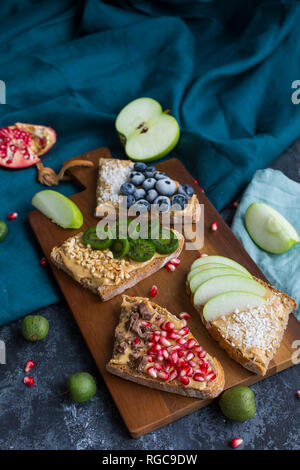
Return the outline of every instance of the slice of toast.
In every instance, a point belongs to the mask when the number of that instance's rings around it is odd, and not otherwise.
[[[123,183],[127,182],[130,174],[133,170],[134,163],[129,160],[122,160],[111,158],[100,158],[96,193],[96,202],[95,217],[103,217],[105,214],[107,218],[115,218],[118,214],[119,205],[122,201],[122,197],[120,193],[120,188]],[[184,210],[170,211],[170,219],[171,223],[181,222],[184,216],[186,222],[192,223],[196,222],[200,219],[201,209],[197,196],[194,194],[189,200],[187,205]],[[181,183],[176,182],[177,188]]]
[[[157,253],[149,260],[145,262],[136,262],[127,257],[119,259],[115,259],[112,252],[108,249],[104,250],[94,250],[90,247],[85,245],[81,242],[82,232],[68,239],[59,247],[54,247],[51,252],[50,258],[56,267],[64,271],[83,286],[89,289],[100,296],[102,301],[106,301],[123,292],[156,272],[168,263],[171,259],[179,256],[184,246],[184,237],[178,232],[173,230],[179,241],[177,249],[173,253],[166,255],[162,255]]]
[[[185,396],[205,399],[217,397],[223,390],[225,381],[222,367],[217,359],[210,356],[199,344],[187,327],[185,321],[177,317],[147,298],[139,297],[131,297],[123,294],[120,319],[115,331],[115,341],[112,358],[106,366],[107,370],[113,374],[136,383],[152,388]]]
[[[253,276],[254,279],[266,287],[267,291],[268,303],[260,307],[247,310],[220,317],[214,321],[208,322],[204,319],[202,306],[194,306],[199,313],[202,321],[210,334],[228,354],[230,357],[247,369],[257,374],[264,376],[268,369],[270,363],[279,347],[288,323],[289,315],[298,306],[294,300],[271,285]],[[191,294],[188,287],[189,294]]]

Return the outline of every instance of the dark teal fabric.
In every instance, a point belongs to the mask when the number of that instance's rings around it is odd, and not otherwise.
[[[8,0],[0,5],[0,79],[7,83],[7,105],[0,105],[0,125],[8,125],[18,121],[46,124],[55,128],[58,134],[58,143],[44,158],[44,162],[57,170],[65,159],[104,145],[110,146],[118,157],[124,155],[114,130],[114,120],[119,110],[131,100],[143,96],[155,97],[165,108],[170,108],[182,127],[182,137],[172,156],[178,156],[206,190],[208,196],[218,209],[223,208],[250,179],[255,170],[265,167],[298,137],[300,129],[300,110],[291,101],[291,82],[299,78],[300,50],[299,34],[300,8],[299,2],[246,0],[184,1],[123,1],[107,2],[92,0],[72,2],[68,0],[24,1]],[[18,211],[19,219],[9,222],[9,234],[0,247],[0,325],[57,300],[59,295],[47,269],[41,268],[39,262],[41,254],[26,220],[33,194],[41,188],[36,181],[35,168],[18,171],[0,170],[0,219],[5,219],[9,212]],[[60,185],[61,192],[70,193],[70,187]]]

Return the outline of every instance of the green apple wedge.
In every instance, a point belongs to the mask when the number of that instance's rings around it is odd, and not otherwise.
[[[227,292],[232,291],[241,291],[250,292],[257,295],[262,296],[266,294],[266,289],[263,285],[256,281],[245,276],[236,275],[228,274],[229,275],[218,276],[210,279],[202,283],[196,290],[194,294],[193,301],[194,305],[202,305],[206,304],[209,300],[217,295]]]
[[[223,264],[227,266],[229,266],[239,271],[243,272],[247,274],[250,274],[246,269],[238,263],[231,259],[226,257],[214,255],[211,255],[196,259],[192,264],[190,269],[192,270],[196,268],[205,264],[214,263]]]
[[[32,200],[33,206],[39,210],[54,223],[64,228],[77,229],[81,227],[83,223],[83,216],[80,210],[74,202],[65,196],[56,191],[50,190],[44,190],[35,194]]]
[[[225,265],[223,268],[211,268],[213,269],[208,268],[197,273],[190,279],[189,284],[190,289],[193,294],[202,283],[218,276],[229,275],[231,274],[234,275],[246,277],[252,279],[251,274],[243,273]],[[208,264],[204,266],[209,266]]]
[[[205,305],[203,311],[203,316],[206,321],[213,321],[220,317],[224,315],[225,316],[234,312],[238,312],[248,310],[251,308],[257,308],[263,306],[268,301],[264,297],[250,292],[231,291],[224,293],[220,294],[210,299]]]
[[[180,129],[178,123],[174,117],[163,111],[161,105],[153,99],[144,97],[135,100],[131,102],[122,109],[118,115],[115,123],[116,129],[125,148],[125,152],[129,158],[135,161],[152,161],[160,158],[166,155],[174,148],[178,141],[180,136]]]
[[[248,208],[245,215],[245,225],[248,232],[253,241],[262,249],[273,254],[280,254],[285,252],[297,244],[300,240],[299,236],[294,227],[288,222],[286,218],[277,211],[265,203],[253,202]]]
[[[197,274],[197,273],[207,269],[220,268],[229,268],[234,269],[227,265],[219,263],[208,263],[199,266],[195,268],[190,270],[187,277],[187,279],[189,282],[191,278]]]

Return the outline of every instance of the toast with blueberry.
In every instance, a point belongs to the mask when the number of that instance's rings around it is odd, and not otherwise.
[[[127,160],[123,160],[104,158],[100,158],[96,195],[97,203],[95,213],[95,217],[102,217],[105,215],[113,217],[118,215],[119,204],[123,204],[124,208],[132,211],[132,215],[149,212],[154,205],[158,213],[170,213],[171,222],[181,221],[183,217],[185,222],[191,223],[196,222],[200,219],[200,207],[198,199],[194,192],[193,188],[187,184],[182,184],[173,180],[164,172],[157,171],[155,167],[147,165],[141,162],[134,163]]]
[[[186,320],[177,317],[147,298],[139,297],[132,297],[123,295],[122,299],[120,319],[115,331],[115,340],[112,358],[106,367],[109,372],[127,380],[155,389],[185,396],[203,399],[215,398],[221,393],[224,387],[224,373],[222,367],[217,359],[209,355],[194,337],[187,326]]]

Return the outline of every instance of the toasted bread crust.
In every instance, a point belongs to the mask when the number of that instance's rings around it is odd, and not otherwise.
[[[97,288],[91,284],[89,278],[83,278],[80,280],[80,284],[94,293],[100,296],[102,301],[106,301],[112,298],[137,284],[142,280],[152,275],[168,263],[171,259],[180,255],[184,245],[184,238],[182,235],[179,239],[177,250],[170,254],[163,257],[156,258],[150,263],[143,267],[131,272],[130,278],[128,280],[124,280],[117,285],[110,285]],[[60,247],[54,247],[50,256],[52,263],[58,268],[64,271],[74,279],[73,273],[66,267],[60,255]]]
[[[221,348],[225,350],[230,357],[247,369],[256,374],[264,376],[267,372],[270,362],[279,348],[288,323],[289,316],[292,311],[296,309],[297,305],[295,301],[292,298],[278,290],[273,286],[253,276],[253,279],[259,282],[272,292],[280,296],[281,301],[284,306],[284,317],[281,321],[281,326],[277,346],[273,348],[272,353],[267,361],[263,363],[257,361],[255,357],[251,360],[245,357],[240,349],[233,347],[231,342],[222,336],[218,328],[212,323],[206,321],[203,315],[203,310],[202,306],[193,306],[199,313],[202,322],[210,334],[219,344]],[[187,283],[187,291],[193,304],[193,297]]]
[[[111,373],[127,380],[158,390],[177,394],[194,398],[205,399],[211,399],[216,397],[223,391],[225,383],[224,371],[218,360],[207,354],[207,359],[210,363],[217,377],[212,381],[207,383],[207,387],[202,390],[198,390],[182,386],[175,383],[167,383],[159,380],[146,377],[130,368],[126,365],[119,365],[115,364],[110,361],[105,368]],[[175,316],[159,305],[151,301],[150,302],[151,306],[162,313],[162,315],[166,315]],[[148,300],[150,299],[139,297],[135,297],[135,300]],[[128,296],[123,296],[123,298],[131,298]]]

